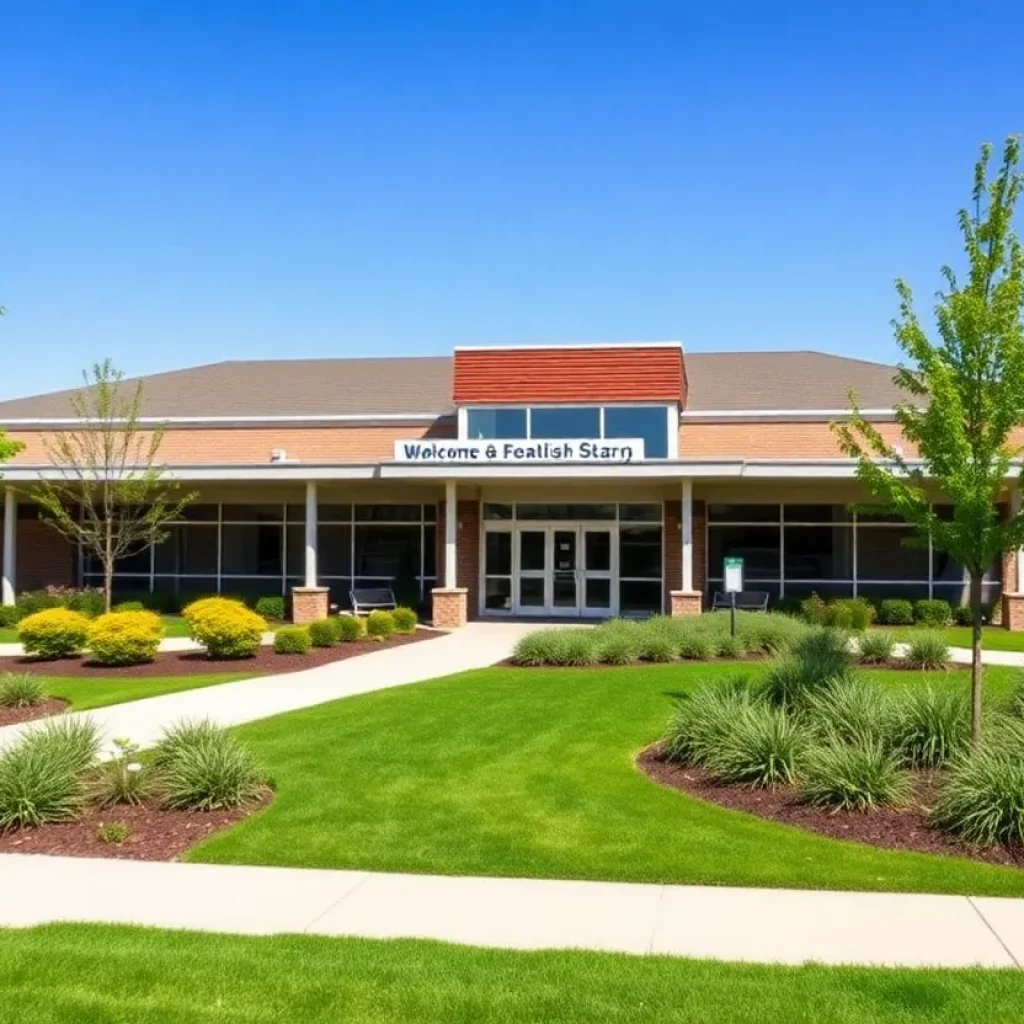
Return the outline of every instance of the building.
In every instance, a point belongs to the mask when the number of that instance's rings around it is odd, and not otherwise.
[[[896,440],[893,404],[900,398],[888,366],[813,352],[686,354],[677,342],[578,346],[460,348],[450,357],[228,362],[154,375],[145,384],[145,420],[168,425],[160,455],[172,475],[199,495],[164,545],[124,560],[115,577],[118,594],[295,593],[295,618],[318,617],[331,601],[344,607],[351,587],[393,582],[403,598],[432,606],[435,622],[450,626],[485,616],[595,617],[697,612],[721,583],[725,557],[742,557],[746,585],[785,600],[810,594],[966,598],[962,569],[941,552],[903,545],[911,530],[901,522],[855,516],[849,505],[864,499],[829,427],[848,410],[850,388],[881,432]],[[71,425],[68,391],[0,403],[0,423],[25,449],[4,468],[3,596],[8,603],[20,589],[96,583],[98,568],[39,521],[27,491],[42,475],[53,473],[44,439]],[[1011,558],[986,579],[985,598],[995,603],[1008,579],[1009,624],[1016,625],[1017,561]]]

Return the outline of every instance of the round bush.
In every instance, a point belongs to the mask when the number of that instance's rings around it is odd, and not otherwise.
[[[381,641],[388,639],[395,631],[396,627],[395,620],[391,612],[378,609],[370,612],[365,621],[366,635],[374,640]]]
[[[721,736],[718,743],[706,756],[705,765],[715,775],[727,782],[746,783],[756,787],[769,787],[794,781],[800,763],[808,745],[806,735],[797,722],[784,711],[765,704],[749,706],[734,719]]]
[[[284,619],[286,614],[285,599],[282,595],[269,595],[258,598],[254,605],[254,609],[257,614],[266,619],[280,621]]]
[[[15,605],[0,605],[0,628],[11,628],[15,627],[22,617],[22,610]]]
[[[897,637],[892,633],[884,630],[870,630],[857,638],[858,654],[858,660],[864,664],[885,664],[892,659]]]
[[[307,629],[311,644],[316,647],[331,647],[340,640],[339,619],[334,618],[327,618],[309,623]]]
[[[112,608],[112,612],[141,612],[147,610],[143,602],[135,600],[125,601],[116,603]]]
[[[882,600],[878,606],[878,622],[883,625],[898,626],[913,625],[914,611],[912,602],[908,600],[891,598]]]
[[[196,602],[185,608],[183,612],[191,637],[205,649],[209,657],[219,659],[238,659],[253,656],[259,648],[263,634],[267,629],[267,622],[240,602],[224,598],[207,598]]]
[[[904,661],[907,667],[917,670],[935,671],[945,668],[949,660],[949,650],[943,634],[934,632],[921,632],[911,637],[906,650]]]
[[[960,760],[953,766],[931,813],[931,821],[936,827],[953,834],[970,843],[985,845],[1000,843],[1019,845],[1024,841],[1024,761],[1019,754],[1005,748],[985,747]]]
[[[894,703],[892,729],[892,747],[905,764],[919,768],[942,767],[966,752],[970,744],[971,718],[970,698],[967,694],[949,689],[936,690],[930,687],[916,687],[903,692]]]
[[[802,771],[801,788],[803,798],[812,805],[837,810],[867,811],[878,807],[898,805],[906,801],[910,794],[909,781],[895,758],[879,742],[851,745],[828,745],[810,750],[805,757]]]
[[[27,653],[44,658],[59,658],[79,654],[86,645],[90,621],[82,614],[62,608],[54,608],[29,615],[21,620],[18,626],[18,637]]]
[[[146,663],[154,660],[164,633],[160,618],[155,613],[147,611],[115,611],[101,616],[90,624],[87,640],[93,662],[104,665],[126,665]]]
[[[915,623],[932,627],[941,627],[946,626],[951,622],[952,612],[949,602],[941,599],[922,599],[915,602],[913,611]]]
[[[274,649],[277,654],[303,655],[309,652],[311,642],[310,632],[306,627],[298,625],[280,627],[276,632],[274,638]]]
[[[398,606],[391,613],[395,626],[396,632],[403,634],[411,634],[415,632],[418,624],[418,617],[415,611],[411,608],[403,606]]]
[[[106,601],[103,591],[95,588],[83,588],[81,589],[71,589],[64,592],[60,599],[60,606],[70,610],[79,612],[89,618],[97,617],[106,611]]]
[[[347,643],[355,642],[364,636],[365,628],[362,620],[355,616],[349,615],[338,615],[337,622],[338,635],[340,642]]]

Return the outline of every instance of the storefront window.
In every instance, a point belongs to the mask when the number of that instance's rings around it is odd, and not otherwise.
[[[645,458],[666,458],[668,454],[668,431],[666,410],[662,407],[607,407],[604,411],[604,438],[639,438],[644,440]]]
[[[527,438],[526,410],[521,408],[472,408],[467,411],[467,436],[471,439],[520,439]]]
[[[597,438],[601,437],[600,424],[600,409],[596,407],[575,407],[567,408],[545,407],[533,407],[530,413],[530,437],[538,439],[564,439]]]

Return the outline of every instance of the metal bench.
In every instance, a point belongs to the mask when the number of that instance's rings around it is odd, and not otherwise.
[[[752,590],[748,591],[732,592],[719,591],[714,594],[712,606],[712,610],[730,610],[733,606],[733,598],[735,598],[735,608],[743,611],[766,612],[770,596],[769,592]]]
[[[357,616],[381,609],[388,610],[395,610],[397,604],[392,587],[379,587],[377,588],[357,588],[350,590],[350,598],[353,614]]]

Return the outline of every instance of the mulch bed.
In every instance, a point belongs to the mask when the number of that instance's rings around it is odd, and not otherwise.
[[[637,766],[654,781],[723,807],[744,812],[834,838],[892,850],[904,850],[961,857],[1009,867],[1024,867],[1024,848],[974,847],[931,827],[927,819],[926,809],[936,795],[938,780],[936,773],[922,772],[913,774],[914,804],[906,808],[882,808],[868,812],[833,812],[801,803],[795,787],[764,789],[720,782],[703,769],[669,762],[662,758],[659,745],[643,750],[636,759]]]
[[[67,702],[56,698],[49,698],[34,706],[17,708],[11,707],[0,707],[0,727],[26,722],[62,713],[67,706]]]
[[[52,677],[86,677],[127,678],[166,677],[223,673],[261,675],[290,673],[344,660],[348,658],[432,639],[443,634],[426,630],[417,630],[415,634],[394,636],[382,643],[365,639],[324,648],[312,647],[306,655],[277,654],[270,645],[261,646],[257,654],[249,658],[222,660],[208,658],[202,651],[160,652],[152,662],[131,666],[105,666],[92,663],[83,658],[44,660],[32,657],[0,657],[0,672],[14,670]]]
[[[102,810],[90,809],[76,821],[23,829],[0,835],[0,853],[22,853],[160,861],[176,860],[187,850],[215,832],[231,826],[261,810],[270,802],[272,795],[268,789],[257,802],[243,808],[205,812],[164,810],[153,800],[138,806],[118,806]],[[130,829],[129,838],[121,843],[104,843],[98,837],[99,826],[121,822]]]

